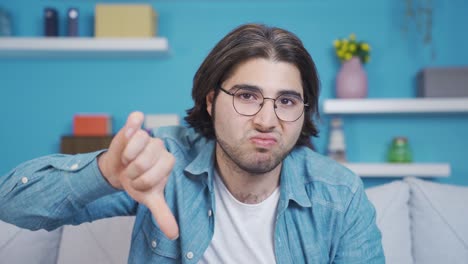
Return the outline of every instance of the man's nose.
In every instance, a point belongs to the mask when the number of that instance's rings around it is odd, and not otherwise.
[[[275,110],[276,106],[275,103],[275,99],[269,98],[264,98],[263,105],[262,103],[261,108],[259,112],[255,115],[253,120],[256,125],[260,126],[264,129],[269,129],[276,126],[277,125],[279,120],[276,114]],[[272,103],[267,103],[267,102],[271,102]]]

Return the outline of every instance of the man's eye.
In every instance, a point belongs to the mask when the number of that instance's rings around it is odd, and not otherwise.
[[[288,108],[297,107],[303,104],[302,98],[297,96],[291,95],[283,95],[278,98],[276,102],[278,107]]]
[[[248,99],[252,98],[252,95],[247,93],[244,93],[240,95],[242,99]]]
[[[257,96],[255,94],[246,92],[241,92],[243,93],[239,93],[238,92],[237,97],[239,97],[239,99],[244,100],[256,100],[257,98]]]
[[[284,105],[289,105],[293,103],[292,101],[287,98],[281,98],[280,103]]]
[[[278,100],[281,105],[286,106],[293,106],[297,104],[298,103],[298,99],[293,97],[282,97]]]

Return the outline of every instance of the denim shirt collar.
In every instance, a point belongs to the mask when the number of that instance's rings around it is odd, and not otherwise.
[[[199,152],[195,159],[187,165],[184,171],[186,175],[189,174],[193,176],[194,178],[202,180],[207,180],[208,184],[209,190],[212,191],[212,182],[215,163],[214,161],[215,145],[215,140],[209,140],[201,147]]]
[[[304,159],[304,155],[301,155],[301,151],[295,148],[287,155],[283,162],[281,173],[280,185],[281,195],[281,199],[285,201],[284,207],[288,205],[289,200],[293,200],[299,205],[303,207],[311,207],[312,205],[308,194],[306,190],[305,174],[306,172],[302,167],[297,166],[305,162],[298,159]]]
[[[284,206],[287,207],[289,200],[293,200],[299,205],[303,207],[310,207],[312,206],[308,195],[305,188],[304,172],[296,165],[301,163],[296,159],[301,155],[296,155],[295,148],[283,161],[281,172],[280,185],[281,200],[285,202]],[[185,172],[201,180],[206,179],[209,184],[208,185],[210,191],[212,190],[214,166],[215,140],[208,140],[205,145],[201,147],[200,151],[196,158],[185,168]]]

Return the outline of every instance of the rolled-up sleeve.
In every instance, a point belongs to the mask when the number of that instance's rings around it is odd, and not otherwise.
[[[6,175],[0,177],[0,219],[18,226],[32,230],[43,229],[51,230],[65,224],[76,224],[80,222],[89,221],[108,216],[130,214],[133,203],[125,193],[109,185],[100,172],[97,162],[97,157],[105,150],[85,154],[69,155],[58,154],[42,157],[28,161],[16,167]],[[109,196],[120,199],[101,199]],[[99,204],[100,200],[105,200],[105,204]],[[101,210],[94,210],[97,206]]]

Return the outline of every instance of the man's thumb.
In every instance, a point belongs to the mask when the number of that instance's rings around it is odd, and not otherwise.
[[[159,226],[161,231],[170,239],[173,240],[177,239],[179,236],[179,230],[178,225],[175,218],[165,200],[163,196],[158,196],[153,199],[146,205],[150,210],[152,214]]]

